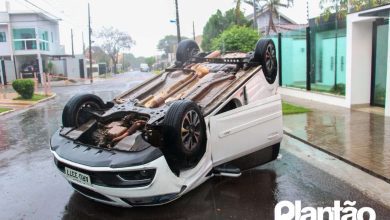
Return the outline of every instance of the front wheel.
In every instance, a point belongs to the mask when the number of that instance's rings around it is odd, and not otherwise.
[[[174,159],[181,168],[185,168],[190,167],[196,164],[204,154],[206,145],[206,128],[203,116],[198,106],[194,102],[186,100],[180,100],[173,103],[170,107],[163,122],[164,128],[163,136],[166,150],[174,157]]]
[[[93,94],[80,94],[72,97],[67,103],[64,108],[62,116],[62,122],[64,127],[79,127],[83,124],[89,121],[94,116],[89,112],[99,110],[104,109],[104,103],[101,98]]]

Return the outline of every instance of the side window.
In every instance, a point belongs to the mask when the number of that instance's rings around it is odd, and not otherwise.
[[[230,101],[221,109],[219,111],[216,115],[232,110],[242,106],[241,102],[237,99],[236,100],[235,98]]]
[[[6,42],[6,36],[5,32],[0,32],[0,42]]]

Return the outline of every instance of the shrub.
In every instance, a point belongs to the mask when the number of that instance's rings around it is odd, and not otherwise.
[[[15,91],[24,99],[30,99],[33,97],[34,91],[34,81],[30,79],[18,79],[14,81],[13,80],[12,86]]]
[[[251,28],[240,26],[233,26],[225,31],[212,41],[212,50],[233,51],[237,51],[246,52],[253,51],[256,45],[256,43],[260,38],[258,33]]]

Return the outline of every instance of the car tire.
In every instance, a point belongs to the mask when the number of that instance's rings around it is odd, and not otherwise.
[[[186,62],[193,56],[197,54],[200,50],[198,45],[194,40],[186,39],[188,40],[184,40],[179,43],[176,52],[176,59],[180,64],[184,64]]]
[[[272,84],[275,82],[277,75],[277,64],[276,51],[275,46],[273,40],[269,39],[261,39],[257,42],[254,54],[254,62],[258,62],[262,65],[262,69],[265,77],[268,83]]]
[[[163,122],[163,134],[165,149],[171,157],[167,158],[173,158],[175,165],[177,165],[181,168],[188,168],[195,165],[204,154],[206,146],[206,128],[204,119],[198,106],[194,102],[187,100],[178,100],[171,104],[171,105],[167,112]]]
[[[78,127],[90,120],[92,117],[91,113],[84,111],[85,109],[98,110],[103,109],[105,105],[101,98],[93,94],[79,94],[72,97],[67,103],[64,108],[62,115],[62,122],[64,127]]]

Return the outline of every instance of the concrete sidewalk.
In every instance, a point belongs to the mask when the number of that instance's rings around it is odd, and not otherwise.
[[[283,100],[290,103],[310,108],[312,112],[302,114],[288,115],[284,116],[284,129],[286,134],[305,142],[342,160],[356,167],[390,183],[390,118],[377,113],[367,112],[359,110],[349,109],[291,97],[287,96],[283,96]]]
[[[27,108],[39,103],[46,101],[55,97],[56,95],[55,93],[51,93],[50,96],[47,97],[38,101],[20,100],[14,100],[15,97],[16,99],[19,95],[12,89],[12,86],[4,86],[0,87],[0,107],[5,108],[7,108],[13,110],[17,110]],[[44,94],[43,88],[39,88],[35,93],[42,94]],[[9,113],[10,112],[6,112],[2,114]]]

